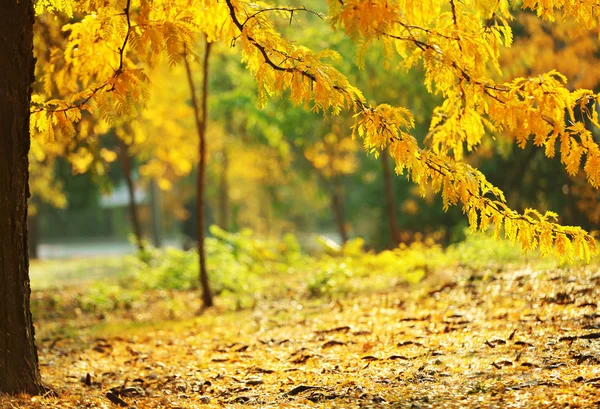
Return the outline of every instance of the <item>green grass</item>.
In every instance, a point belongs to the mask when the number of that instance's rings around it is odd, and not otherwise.
[[[45,260],[32,260],[30,264],[30,274],[31,286],[33,290],[38,290],[90,284],[98,280],[117,280],[123,276],[124,266],[124,256],[101,256],[103,257]]]
[[[552,269],[562,265],[552,257],[540,259],[536,251],[523,255],[519,247],[504,241],[498,241],[484,234],[469,235],[465,241],[445,249],[428,240],[377,253],[365,250],[361,239],[353,239],[340,249],[323,248],[319,254],[306,254],[290,235],[285,243],[265,241],[255,237],[252,232],[232,233],[215,231],[215,236],[207,241],[209,274],[212,288],[217,297],[217,304],[222,311],[253,310],[266,301],[301,299],[305,301],[322,299],[335,301],[348,295],[369,294],[387,291],[398,286],[409,289],[424,280],[437,281],[465,268],[471,271],[484,271],[492,275],[513,265],[533,263],[539,268]],[[125,320],[141,321],[183,319],[195,316],[200,307],[198,281],[198,257],[195,252],[172,249],[150,249],[144,261],[132,256],[120,256],[32,262],[31,277],[33,291],[32,308],[37,317],[43,320],[76,320],[86,326],[115,314]]]

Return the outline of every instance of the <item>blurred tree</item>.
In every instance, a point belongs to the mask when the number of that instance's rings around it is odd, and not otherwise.
[[[57,208],[62,208],[66,207],[67,199],[61,182],[54,177],[54,169],[56,157],[44,151],[43,147],[35,139],[31,141],[29,157],[29,185],[30,197],[28,203],[28,235],[29,255],[31,259],[37,259],[39,256],[38,249],[40,238],[39,208],[41,203],[47,203]]]
[[[423,70],[417,69],[406,71],[389,70],[382,66],[381,61],[388,57],[390,66],[398,65],[402,62],[389,55],[384,55],[385,48],[381,47],[373,47],[364,58],[364,69],[349,66],[348,70],[353,70],[362,89],[370,96],[372,104],[381,103],[397,103],[407,107],[414,113],[415,124],[413,135],[422,144],[426,138],[429,117],[424,114],[430,111],[440,102],[436,96],[428,93],[424,83]],[[379,192],[376,197],[384,197],[385,201],[379,201],[378,205],[384,207],[381,211],[387,221],[387,230],[389,234],[389,241],[385,244],[386,248],[390,244],[395,246],[402,242],[411,240],[411,232],[440,229],[448,215],[430,201],[420,200],[420,190],[414,196],[409,181],[391,177],[391,173],[389,161],[389,151],[383,153],[379,160],[378,182],[383,188],[383,192]],[[411,211],[398,214],[401,209],[411,209]],[[397,203],[397,198],[401,199],[401,207]],[[416,223],[417,213],[419,217]]]
[[[213,296],[211,291],[206,263],[205,238],[205,228],[206,224],[205,217],[206,170],[207,164],[207,138],[206,136],[208,103],[207,105],[208,92],[209,60],[212,43],[205,39],[204,46],[204,55],[202,61],[202,85],[200,98],[198,98],[190,65],[188,60],[184,55],[184,62],[194,110],[194,116],[199,143],[198,169],[196,191],[196,207],[197,229],[196,229],[199,260],[199,277],[202,289],[202,294],[203,306],[206,308],[214,305]]]
[[[139,214],[137,203],[135,196],[135,184],[133,179],[134,163],[134,159],[131,153],[131,147],[122,139],[118,137],[118,154],[120,161],[121,167],[126,184],[128,193],[129,208],[130,214],[130,219],[134,235],[137,248],[140,253],[145,253],[145,247],[141,224]]]
[[[340,132],[339,124],[329,133],[324,137],[323,141],[318,141],[305,149],[305,155],[315,169],[322,178],[326,186],[331,198],[331,205],[332,211],[342,243],[346,243],[349,239],[347,222],[345,216],[343,177],[356,171],[358,167],[358,162],[356,158],[356,154],[359,149],[358,143],[350,137],[341,137],[335,134]]]
[[[402,241],[401,233],[399,229],[396,215],[397,211],[397,207],[393,185],[393,182],[387,151],[381,157],[381,161],[383,181],[386,203],[387,218],[389,223],[390,239],[396,245],[400,244]]]

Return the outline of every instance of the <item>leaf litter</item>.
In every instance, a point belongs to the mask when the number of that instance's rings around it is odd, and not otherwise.
[[[591,408],[600,406],[600,313],[596,304],[600,294],[594,267],[539,272],[528,268],[499,271],[483,279],[474,280],[472,271],[456,270],[446,284],[434,286],[428,281],[413,287],[396,287],[384,292],[315,300],[292,294],[290,299],[266,299],[249,309],[239,311],[211,310],[201,315],[147,323],[128,322],[124,311],[102,317],[102,324],[78,328],[71,336],[48,332],[38,340],[42,377],[57,395],[0,397],[0,408],[169,408],[226,407],[297,408],[312,407],[335,408]],[[60,317],[50,317],[38,322],[38,327],[61,325]],[[174,295],[190,299],[189,294]]]

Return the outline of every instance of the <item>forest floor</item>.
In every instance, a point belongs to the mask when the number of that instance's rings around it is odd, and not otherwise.
[[[44,300],[44,313],[37,313],[38,348],[43,379],[56,393],[45,396],[0,396],[0,408],[176,408],[219,407],[300,408],[593,408],[600,407],[600,273],[597,266],[562,269],[537,269],[529,265],[507,265],[500,268],[476,270],[462,267],[432,275],[414,286],[400,285],[385,290],[312,298],[292,285],[274,297],[263,297],[251,307],[239,310],[217,306],[196,316],[199,306],[197,293],[189,291],[153,292],[144,303],[134,303],[118,311],[89,314],[80,311],[52,310],[52,303],[69,297],[71,287],[35,291],[33,300]],[[165,298],[185,306],[176,313],[163,311]]]

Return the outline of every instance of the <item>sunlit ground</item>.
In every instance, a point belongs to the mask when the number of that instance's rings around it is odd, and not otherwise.
[[[210,256],[228,266],[230,276],[223,270],[213,273],[218,306],[200,314],[199,290],[195,288],[194,255],[174,250],[154,253],[148,264],[138,262],[134,257],[40,262],[33,265],[33,303],[42,376],[59,396],[0,398],[1,408],[112,408],[117,403],[136,408],[272,407],[523,408],[594,407],[600,399],[600,316],[596,302],[600,297],[599,276],[597,266],[562,268],[550,259],[517,262],[521,252],[507,245],[486,247],[486,238],[477,237],[449,251],[419,243],[403,250],[375,255],[350,246],[341,252],[309,256],[300,252],[281,249],[279,254],[267,252],[270,247],[241,241],[234,261],[215,251]],[[185,269],[189,261],[191,273],[176,277],[165,275],[175,266]],[[392,265],[392,269],[377,269],[378,264]]]

